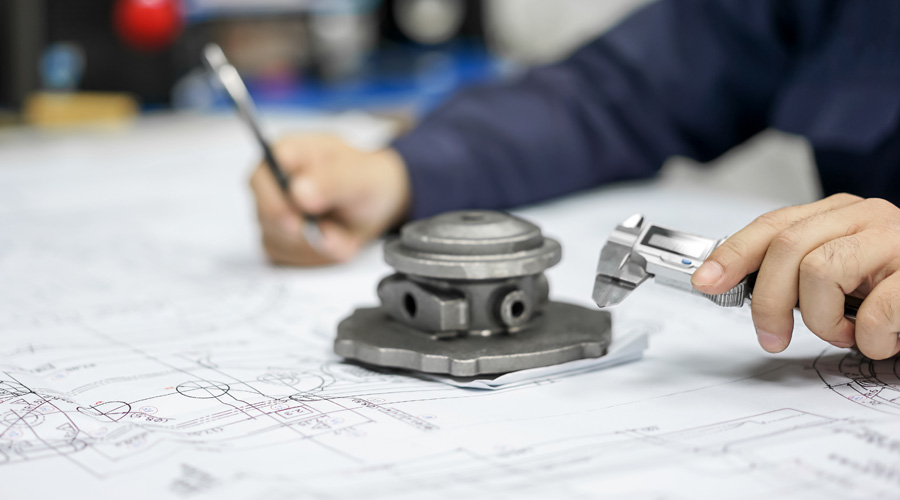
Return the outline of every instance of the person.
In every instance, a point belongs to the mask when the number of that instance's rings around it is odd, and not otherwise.
[[[884,359],[900,352],[900,211],[895,204],[900,200],[900,2],[890,0],[660,0],[641,9],[561,63],[534,69],[518,80],[468,89],[451,99],[388,148],[373,153],[353,148],[335,137],[295,136],[282,139],[275,152],[292,176],[290,203],[279,191],[266,168],[258,167],[251,179],[266,251],[275,263],[313,265],[350,259],[365,243],[406,220],[462,208],[500,209],[539,201],[618,180],[652,176],[669,156],[683,155],[707,162],[767,127],[804,135],[812,145],[826,198],[808,205],[789,207],[763,215],[727,240],[692,277],[695,288],[710,295],[727,291],[749,272],[759,270],[751,307],[759,343],[768,352],[781,352],[791,340],[795,304],[809,330],[837,347],[856,347],[869,358]],[[302,240],[301,219],[294,209],[322,216],[323,245],[315,250]],[[844,295],[865,297],[854,322],[842,316]]]

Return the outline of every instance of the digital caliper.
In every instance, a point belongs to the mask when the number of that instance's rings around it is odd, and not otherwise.
[[[593,293],[593,300],[602,308],[619,304],[634,290],[652,276],[659,283],[702,296],[723,307],[740,307],[750,300],[757,273],[752,273],[743,279],[732,289],[722,294],[712,295],[696,291],[691,282],[692,274],[725,239],[712,239],[651,224],[646,224],[642,215],[636,213],[617,226],[602,249],[597,268]],[[862,299],[848,295],[845,300],[845,316],[855,318]]]

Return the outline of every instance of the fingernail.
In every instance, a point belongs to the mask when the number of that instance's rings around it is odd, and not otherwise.
[[[783,351],[786,346],[783,340],[777,336],[761,330],[757,330],[757,335],[758,341],[761,347],[768,352],[775,353]]]
[[[835,341],[833,342],[828,342],[832,345],[839,348],[847,348],[852,347],[853,343]]]
[[[724,273],[724,270],[718,262],[712,261],[705,261],[693,274],[691,280],[694,285],[708,286],[716,284],[722,277]]]

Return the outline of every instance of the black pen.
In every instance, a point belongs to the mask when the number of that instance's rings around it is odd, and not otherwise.
[[[206,65],[222,84],[230,98],[237,108],[239,115],[252,131],[263,152],[264,160],[266,164],[286,198],[291,204],[290,187],[290,178],[279,165],[268,142],[263,135],[256,119],[255,105],[244,83],[236,69],[228,60],[220,46],[214,43],[209,43],[204,47],[203,58]],[[303,233],[308,243],[315,248],[321,248],[322,237],[318,224],[317,218],[297,210],[304,220]]]

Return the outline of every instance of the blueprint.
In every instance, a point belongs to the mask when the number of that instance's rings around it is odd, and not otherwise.
[[[613,311],[614,334],[649,333],[649,347],[639,361],[568,376],[550,374],[489,391],[455,387],[434,380],[344,363],[330,352],[336,323],[356,307],[376,304],[375,283],[388,272],[375,245],[354,262],[337,267],[303,270],[269,266],[259,247],[246,175],[257,154],[239,123],[228,117],[153,118],[126,130],[50,135],[19,133],[0,136],[0,498],[202,499],[559,498],[666,499],[724,498],[899,498],[900,493],[900,367],[896,359],[875,362],[819,341],[800,326],[788,351],[772,356],[757,348],[747,309],[719,309],[700,298],[647,284]],[[521,211],[564,245],[563,262],[548,272],[552,297],[588,306],[599,247],[614,224],[639,210],[656,222],[703,234],[725,235],[771,207],[761,200],[727,199],[650,184],[602,190]],[[352,115],[333,118],[277,118],[278,127],[337,131],[364,145],[378,145],[391,134],[390,126],[367,117]]]

